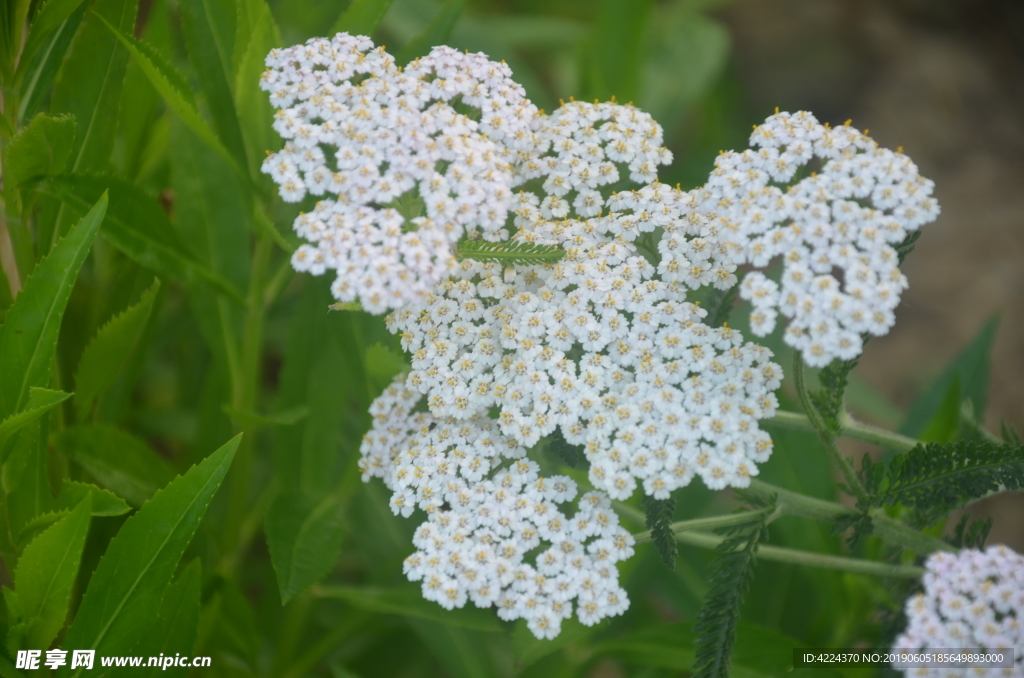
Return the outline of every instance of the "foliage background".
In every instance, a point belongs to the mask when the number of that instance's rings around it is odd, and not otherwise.
[[[106,322],[128,309],[141,318],[125,350],[109,355],[110,378],[94,403],[71,399],[49,416],[43,465],[51,491],[67,478],[103,485],[135,505],[243,430],[245,436],[226,480],[177,568],[176,591],[198,591],[181,641],[214,660],[203,676],[676,676],[693,664],[691,625],[705,592],[709,552],[681,545],[675,572],[667,571],[649,545],[620,569],[633,603],[627,614],[590,630],[568,623],[557,641],[543,642],[485,612],[443,613],[400,575],[414,523],[391,516],[382,485],[360,483],[355,467],[368,404],[403,363],[381,320],[358,312],[327,312],[329,280],[291,275],[285,250],[295,244],[289,226],[297,208],[276,202],[270,181],[252,171],[275,141],[263,93],[254,90],[266,48],[329,34],[347,3],[327,0],[276,0],[266,11],[259,0],[142,0],[129,32],[153,47],[186,79],[181,90],[227,153],[218,154],[164,102],[142,68],[90,13],[82,27],[126,65],[120,92],[94,120],[110,141],[18,192],[5,185],[5,201],[22,200],[21,224],[7,215],[12,233],[22,224],[34,234],[20,254],[29,268],[50,246],[44,234],[71,226],[69,193],[91,204],[109,188],[108,217],[75,285],[60,332],[51,387],[82,392],[81,358]],[[439,41],[507,60],[536,103],[550,110],[567,97],[633,100],[663,124],[676,159],[661,180],[689,188],[701,182],[719,149],[745,147],[748,129],[775,108],[808,108],[833,123],[851,117],[885,145],[901,145],[935,181],[944,215],[928,229],[906,267],[911,284],[892,335],[871,343],[848,395],[853,412],[890,426],[957,437],[963,414],[940,406],[954,379],[976,418],[1022,424],[1022,275],[1021,108],[1022,44],[1013,2],[872,2],[868,0],[673,0],[467,0],[395,0],[373,35],[391,50]],[[899,605],[898,592],[875,578],[761,562],[744,606],[733,675],[774,675],[790,671],[790,648],[871,646],[883,636],[884,609]],[[761,473],[766,480],[827,499],[836,499],[832,469],[814,434],[775,430],[776,453]],[[37,111],[90,113],[99,102],[74,99],[75,86],[100,68],[92,45],[76,43],[50,91],[42,92]],[[786,516],[771,527],[771,543],[821,552],[847,553],[843,540],[818,523]],[[70,598],[71,620],[98,562],[126,517],[94,516]],[[695,484],[678,495],[677,520],[727,511],[733,499]],[[1024,525],[1005,506],[974,509],[998,515],[992,539],[1023,549]],[[116,237],[120,227],[152,238],[133,250]],[[171,628],[153,607],[148,634],[158,636]],[[106,14],[132,3],[97,0],[83,4]],[[187,263],[154,256],[162,242]],[[0,281],[0,314],[11,306],[6,281]],[[775,336],[769,343],[787,365],[789,355]],[[877,554],[880,546],[869,539],[856,548]],[[0,663],[0,675],[19,675]]]

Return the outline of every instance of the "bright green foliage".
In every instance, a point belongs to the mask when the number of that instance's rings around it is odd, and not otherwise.
[[[6,457],[3,452],[12,436],[25,426],[36,421],[40,417],[67,399],[72,394],[36,387],[30,387],[28,401],[24,408],[0,421],[0,461]]]
[[[44,47],[51,38],[55,32],[59,32],[61,28],[84,2],[84,0],[47,0],[38,10],[33,18],[19,61],[19,73],[23,73],[39,49]]]
[[[372,36],[394,0],[353,0],[338,19],[331,31],[331,35],[340,32],[346,32],[356,35],[367,35]]]
[[[651,533],[652,540],[663,562],[668,569],[674,570],[678,551],[674,532],[671,526],[675,513],[676,503],[673,498],[662,500],[645,497],[643,501],[646,511],[646,524]]]
[[[72,589],[78,570],[89,527],[91,511],[91,497],[86,495],[71,512],[40,534],[25,548],[14,574],[14,590],[4,589],[4,596],[7,606],[10,629],[7,636],[7,649],[14,655],[18,649],[48,648],[64,624]]]
[[[155,281],[138,303],[108,321],[86,348],[79,363],[75,378],[75,404],[78,420],[82,421],[89,417],[98,398],[109,390],[121,372],[128,364],[137,348],[150,317],[154,301],[160,286],[159,281]]]
[[[420,34],[416,36],[406,44],[396,57],[398,64],[406,64],[416,58],[427,54],[434,46],[446,44],[451,33],[464,8],[466,0],[447,0]]]
[[[730,529],[731,535],[716,548],[716,557],[712,564],[708,584],[709,588],[694,626],[695,638],[695,658],[692,670],[696,678],[727,678],[730,674],[730,660],[739,620],[740,606],[751,584],[758,546],[767,536],[766,513],[752,525]]]
[[[448,611],[423,599],[417,585],[408,583],[393,589],[384,589],[362,586],[324,586],[316,589],[315,593],[318,597],[344,600],[356,608],[380,614],[390,614],[426,620],[475,631],[493,633],[502,631],[503,625],[495,616],[486,611],[479,610],[470,605],[460,610]]]
[[[867,466],[863,474],[876,506],[906,505],[926,514],[951,511],[996,491],[1016,490],[1024,487],[1024,447],[1010,444],[997,445],[979,441],[961,441],[956,443],[940,444],[936,443],[922,444],[905,454],[894,457],[884,469],[879,464]]]
[[[3,327],[0,331],[0,417],[6,418],[27,405],[30,387],[47,387],[63,312],[69,298],[79,269],[82,265],[103,219],[108,204],[105,193],[95,205],[43,261],[39,263],[15,302],[9,310]]]
[[[494,242],[482,240],[463,240],[458,243],[456,254],[459,259],[470,259],[483,262],[504,264],[509,266],[518,265],[530,265],[555,263],[563,258],[566,251],[557,245],[544,245],[519,241],[499,242]]]
[[[86,497],[90,497],[91,515],[96,516],[115,516],[124,514],[131,510],[130,506],[121,498],[109,491],[87,483],[69,480],[64,480],[55,500],[55,510],[69,510],[80,504]]]
[[[70,156],[75,136],[75,119],[69,115],[53,117],[41,113],[13,139],[6,149],[3,161],[6,182],[10,185],[18,186],[30,180],[61,172],[65,167]]]
[[[152,629],[164,595],[178,562],[199,526],[200,521],[229,468],[240,440],[236,437],[159,492],[125,523],[110,544],[91,578],[80,607],[64,641],[66,648],[96,649],[98,654],[125,654]],[[61,670],[61,675],[80,675],[83,669],[69,670]]]

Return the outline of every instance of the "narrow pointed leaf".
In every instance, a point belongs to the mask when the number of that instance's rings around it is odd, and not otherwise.
[[[57,438],[57,447],[74,460],[104,487],[135,506],[140,506],[152,497],[157,490],[167,484],[175,475],[174,469],[142,441],[117,427],[99,425],[95,426],[77,426],[64,430]]]
[[[22,121],[30,118],[39,110],[44,99],[56,77],[88,8],[88,3],[82,2],[57,27],[51,34],[42,39],[43,43],[32,57],[23,59],[19,64],[16,80],[21,83],[21,98],[17,117]]]
[[[19,649],[48,648],[64,624],[71,592],[79,567],[91,516],[91,497],[85,497],[70,513],[44,531],[27,546],[18,562],[14,577],[14,595],[17,599],[16,610],[8,610],[17,613],[11,616],[12,627],[8,636],[8,648],[13,655]]]
[[[29,394],[29,398],[25,408],[0,422],[0,460],[4,458],[3,452],[8,442],[15,433],[28,424],[33,422],[71,396],[71,394],[37,387],[32,387]]]
[[[271,557],[277,577],[282,603],[286,603],[294,596],[323,578],[338,560],[341,548],[341,540],[344,524],[340,515],[341,498],[336,494],[331,494],[321,499],[297,492],[281,494],[271,506],[266,518],[266,534]]]
[[[446,44],[454,26],[460,16],[465,5],[465,0],[447,0],[423,30],[405,45],[396,58],[399,64],[406,64],[415,58],[428,54],[433,47]]]
[[[68,115],[53,117],[40,113],[22,130],[11,141],[6,149],[3,166],[6,180],[10,186],[18,186],[32,179],[61,172],[66,165],[71,153],[75,135],[75,122],[73,117]]]
[[[236,437],[161,490],[134,515],[126,521],[109,545],[92,576],[73,623],[64,640],[63,647],[96,650],[98,655],[125,654],[150,633],[161,607],[161,603],[178,563],[229,468],[240,439]],[[81,675],[83,670],[64,667],[58,675]]]
[[[19,62],[19,72],[21,72],[24,66],[32,60],[38,50],[46,44],[54,32],[58,30],[79,7],[83,4],[84,0],[47,0],[37,12],[32,22]]]
[[[447,610],[434,602],[425,600],[414,585],[405,585],[393,588],[360,586],[325,586],[317,587],[314,592],[317,597],[343,600],[360,609],[379,614],[391,614],[446,624],[460,628],[490,633],[504,631],[504,626],[493,611],[479,609],[469,605],[461,609]]]
[[[265,68],[264,62],[270,50],[282,44],[280,33],[268,6],[260,0],[257,13],[248,35],[242,36],[240,26],[235,49],[243,37],[249,38],[245,48],[239,55],[234,91],[240,126],[245,141],[247,154],[250,163],[261,164],[266,150],[274,151],[280,144],[279,138],[272,131],[273,111],[266,93],[260,89],[260,78]],[[276,232],[271,225],[271,231]]]
[[[201,564],[199,559],[195,559],[185,567],[174,582],[168,587],[161,604],[156,626],[160,629],[160,633],[148,636],[132,651],[141,656],[175,656],[176,653],[191,654],[195,648],[200,609],[201,577]],[[137,675],[152,677],[186,676],[190,669],[186,667],[154,667],[146,669]]]
[[[69,510],[81,503],[85,498],[89,496],[92,516],[117,516],[128,512],[132,509],[125,501],[113,493],[91,484],[65,479],[62,484],[55,501],[55,510]]]
[[[36,267],[8,312],[0,336],[0,417],[6,417],[22,408],[27,402],[30,388],[48,386],[62,316],[80,267],[84,261],[106,212],[107,197],[104,193],[99,200],[69,232],[67,236]]]
[[[136,305],[130,307],[105,324],[86,348],[81,357],[75,377],[75,408],[80,422],[91,413],[96,400],[109,390],[130,360],[147,325],[160,284],[157,279]]]

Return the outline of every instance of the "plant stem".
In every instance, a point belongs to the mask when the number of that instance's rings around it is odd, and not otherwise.
[[[680,521],[671,524],[670,529],[677,534],[689,531],[714,529],[720,527],[746,523],[755,519],[766,513],[768,509],[762,509],[751,511],[744,511],[726,515]],[[634,535],[636,545],[651,541],[651,531],[648,530]]]
[[[848,413],[844,412],[840,414],[840,423],[843,429],[842,437],[874,443],[884,447],[902,452],[908,451],[920,444],[919,440],[854,420]],[[805,415],[797,412],[777,411],[775,416],[762,422],[770,426],[797,430],[816,431],[810,419]]]
[[[919,578],[923,575],[925,569],[915,566],[895,565],[873,561],[803,551],[789,548],[761,544],[758,549],[758,557],[765,560],[866,574],[888,577]],[[683,532],[676,535],[677,541],[699,547],[711,549],[718,547],[724,539],[718,536],[697,532]]]
[[[802,405],[813,427],[817,432],[823,444],[842,474],[851,493],[859,500],[866,503],[869,499],[868,493],[861,482],[854,469],[851,460],[843,455],[837,447],[835,438],[828,430],[823,420],[811,401],[805,384],[803,371],[804,365],[799,351],[794,351],[793,368],[794,383]]]

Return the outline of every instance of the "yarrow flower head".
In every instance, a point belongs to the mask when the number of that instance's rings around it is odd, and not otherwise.
[[[1013,667],[986,669],[939,669],[894,667],[904,669],[905,675],[923,678],[989,676],[1011,678],[1024,678],[1024,660],[1018,651],[1024,644],[1024,556],[1000,544],[983,550],[965,549],[957,554],[942,552],[933,553],[926,562],[926,572],[923,578],[924,591],[911,597],[906,603],[907,629],[895,640],[894,647],[923,652],[953,648],[983,648],[987,651],[1008,651],[1018,648]]]
[[[757,427],[757,420],[773,416],[782,372],[767,349],[745,342],[735,329],[707,327],[700,320],[707,313],[684,299],[676,286],[653,278],[654,268],[621,233],[638,227],[611,214],[586,220],[534,221],[519,237],[562,245],[567,255],[557,264],[503,269],[496,264],[462,261],[456,278],[439,284],[425,303],[406,307],[389,315],[386,322],[413,357],[408,386],[425,395],[433,416],[471,421],[498,407],[497,423],[503,435],[528,448],[559,428],[569,444],[584,445],[592,484],[617,500],[629,497],[640,482],[645,493],[661,499],[699,475],[710,488],[745,487],[772,450],[771,438]]]
[[[771,116],[751,134],[752,150],[721,153],[706,185],[691,192],[678,208],[690,217],[662,240],[660,247],[668,279],[678,279],[693,287],[709,282],[706,276],[688,273],[697,246],[712,256],[702,256],[712,267],[727,271],[745,263],[762,269],[778,256],[783,262],[781,286],[756,270],[747,274],[739,291],[754,306],[750,321],[755,334],[762,336],[773,331],[779,312],[789,319],[784,341],[800,351],[807,364],[821,367],[836,359],[852,359],[862,352],[862,335],[885,335],[895,322],[894,311],[907,284],[895,246],[904,241],[909,234],[938,217],[939,207],[932,195],[933,183],[919,175],[917,166],[904,154],[885,149],[848,124],[833,128],[819,123],[809,112],[781,113]],[[787,189],[781,187],[812,161],[822,166]],[[736,280],[727,276],[713,278],[724,288]]]
[[[538,465],[523,458],[525,450],[501,434],[486,416],[467,420],[437,420],[431,414],[411,412],[421,395],[406,387],[402,376],[373,403],[374,427],[365,437],[360,464],[365,480],[379,476],[393,492],[391,506],[394,513],[409,517],[415,508],[423,509],[429,517],[416,531],[413,542],[417,550],[405,560],[404,571],[411,581],[421,581],[423,596],[449,609],[464,606],[468,600],[479,608],[497,607],[499,617],[506,620],[525,619],[530,630],[539,638],[552,638],[559,634],[561,622],[575,614],[582,623],[592,625],[606,617],[621,614],[628,606],[628,595],[619,585],[615,563],[633,555],[633,537],[621,527],[606,495],[594,491],[581,496],[576,512],[569,516],[561,507],[577,497],[576,482],[565,476],[540,477]]]
[[[297,217],[295,231],[310,243],[299,248],[292,259],[297,270],[318,274],[336,270],[332,293],[341,301],[359,300],[367,311],[378,313],[421,299],[434,283],[448,276],[454,264],[451,245],[469,232],[494,241],[509,237],[505,226],[513,188],[521,179],[515,171],[519,158],[512,146],[520,145],[529,156],[537,153],[520,140],[533,140],[530,131],[538,126],[538,112],[504,63],[491,62],[484,54],[466,54],[441,46],[403,68],[396,65],[394,58],[367,38],[340,33],[332,39],[313,39],[304,44],[270,52],[261,84],[278,110],[273,128],[285,139],[284,149],[267,157],[262,168],[279,186],[282,198],[293,203],[308,195],[323,196],[313,211]],[[455,109],[475,111],[478,120]]]

